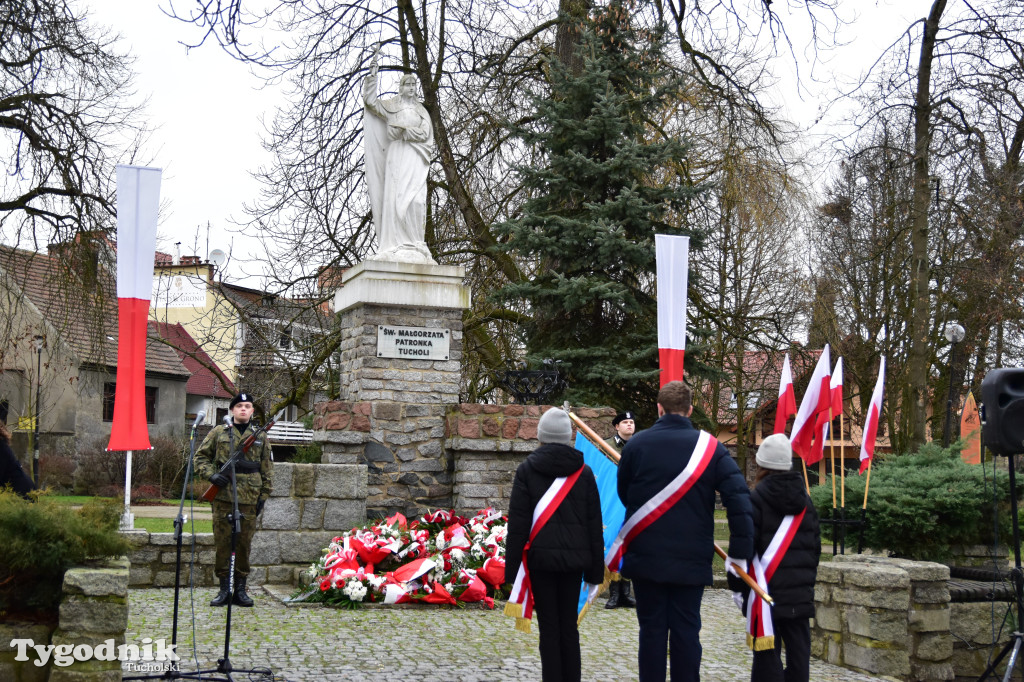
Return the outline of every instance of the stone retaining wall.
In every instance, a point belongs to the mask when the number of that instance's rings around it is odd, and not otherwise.
[[[315,440],[322,445],[324,463],[364,465],[367,472],[366,514],[369,519],[383,518],[399,511],[410,518],[436,508],[455,508],[458,513],[471,515],[489,505],[505,510],[516,465],[537,446],[536,433],[539,417],[550,406],[497,405],[481,404],[433,405],[399,402],[358,402],[332,401],[316,405],[313,426]],[[581,408],[576,413],[603,438],[611,436],[612,408]]]
[[[540,445],[536,438],[539,418],[550,406],[460,404],[447,415],[445,449],[451,456],[454,466],[453,505],[458,513],[471,516],[481,509],[491,506],[507,511],[515,470],[527,454]],[[603,439],[612,435],[611,420],[616,412],[611,408],[580,408],[574,412]]]
[[[12,640],[29,638],[37,645],[71,646],[88,645],[90,651],[112,639],[114,647],[124,644],[128,620],[127,592],[129,581],[129,564],[126,558],[108,560],[96,566],[72,567],[65,572],[62,589],[63,597],[59,609],[59,621],[55,631],[47,625],[0,623],[0,679],[15,682],[111,682],[122,680],[121,662],[96,660],[75,661],[65,666],[54,666],[52,656],[48,665],[36,666],[36,652],[28,650],[28,661],[15,661],[17,651],[11,647]]]
[[[816,616],[812,626],[812,655],[839,665],[900,680],[934,682],[954,679],[952,639],[950,633],[950,598],[947,584],[949,568],[940,564],[849,554],[819,565],[815,590]]]
[[[309,567],[332,538],[349,529],[363,525],[366,519],[367,471],[365,466],[341,464],[298,464],[278,462],[274,464],[274,488],[261,516],[251,547],[249,583],[256,585],[266,583],[295,583],[295,573]],[[136,587],[170,587],[174,585],[176,550],[174,534],[134,531],[128,535],[135,545],[131,555],[131,586]],[[215,552],[211,533],[196,534],[195,585],[215,586],[214,568]],[[181,585],[188,585],[190,580],[191,534],[185,534],[182,551]]]

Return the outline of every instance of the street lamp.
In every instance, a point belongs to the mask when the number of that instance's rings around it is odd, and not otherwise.
[[[944,336],[951,344],[949,367],[949,387],[947,401],[947,407],[943,441],[943,447],[948,447],[950,442],[951,434],[951,428],[952,410],[954,395],[954,388],[955,356],[957,344],[965,338],[965,331],[964,327],[957,323],[947,324],[944,332]]]
[[[40,408],[41,378],[41,355],[45,342],[45,337],[39,335],[35,335],[32,340],[33,347],[37,354],[36,391],[33,448],[33,480],[37,488],[40,487],[39,458],[39,430]]]

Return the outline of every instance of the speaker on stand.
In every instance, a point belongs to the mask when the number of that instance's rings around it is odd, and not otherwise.
[[[982,406],[982,444],[995,454],[1007,456],[1011,509],[1012,537],[1015,565],[1011,573],[1017,611],[1017,627],[1010,639],[980,677],[979,682],[989,679],[1001,661],[1009,654],[1003,682],[1008,682],[1011,678],[1024,642],[1024,635],[1021,631],[1024,626],[1024,575],[1022,569],[1015,472],[1015,456],[1024,453],[1024,368],[1001,368],[990,371],[985,377],[981,384]]]

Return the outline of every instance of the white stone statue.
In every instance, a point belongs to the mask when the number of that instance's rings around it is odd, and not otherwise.
[[[373,218],[379,244],[378,251],[370,260],[421,263],[435,263],[424,240],[425,227],[428,171],[433,152],[433,130],[428,113],[416,97],[417,77],[408,73],[400,78],[398,96],[381,101],[377,96],[378,78],[377,52],[371,58],[370,71],[363,84],[364,116],[365,171]]]

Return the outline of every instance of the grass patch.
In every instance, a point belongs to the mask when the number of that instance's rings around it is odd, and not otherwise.
[[[174,519],[168,518],[151,518],[135,516],[135,529],[143,529],[151,533],[170,533],[174,531]],[[194,522],[191,518],[185,521],[183,530],[184,534],[183,542],[188,543],[187,536],[193,532],[193,527],[195,533],[212,533],[212,520],[207,520],[195,519]]]
[[[57,504],[82,505],[94,500],[113,500],[120,503],[124,498],[110,498],[94,496],[72,495],[46,495],[46,498],[52,500]],[[180,505],[180,498],[173,499],[165,499],[142,505],[132,504],[132,510],[137,514],[148,506],[176,506]],[[204,500],[198,500],[192,501],[186,500],[185,509],[188,509],[190,504],[197,509],[211,510],[211,504]]]

